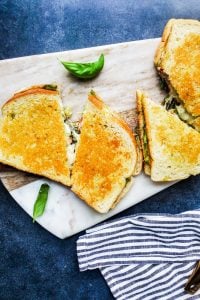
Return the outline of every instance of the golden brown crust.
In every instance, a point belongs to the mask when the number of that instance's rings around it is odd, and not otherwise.
[[[41,87],[43,86],[32,86],[32,87],[21,91],[14,94],[14,96],[12,97],[3,104],[2,108],[3,108],[8,104],[10,104],[10,102],[14,101],[21,98],[21,97],[33,94],[41,94],[52,95],[56,95],[60,93],[56,90],[57,91],[52,90],[48,90]]]
[[[180,98],[183,102],[186,110],[194,116],[200,116],[200,47],[199,49],[200,41],[200,34],[191,33],[188,34],[183,43],[174,50],[173,58],[173,63],[170,69],[169,78],[170,82],[172,83],[173,87],[177,92]]]
[[[166,152],[173,153],[180,152],[181,154],[180,163],[183,162],[182,156],[186,160],[184,161],[193,164],[198,164],[198,157],[200,149],[199,144],[200,146],[200,135],[196,131],[192,130],[183,136],[183,127],[179,122],[182,122],[177,119],[178,123],[175,124],[173,117],[178,118],[166,111],[167,116],[165,122],[160,124],[156,128],[156,139],[159,144],[164,144],[166,148]],[[144,106],[145,118],[147,124],[147,128],[151,128],[152,126],[149,116],[148,111],[146,106]],[[151,152],[153,148],[152,137],[148,129],[147,131],[150,144],[150,151],[152,158],[155,155]],[[159,115],[161,108],[159,107],[153,107],[151,112],[155,115]],[[172,131],[177,133],[176,134],[179,139],[173,138],[172,135],[169,139],[169,133],[172,133]],[[188,144],[196,145],[193,147],[193,151],[189,151]],[[182,140],[178,144],[178,141],[182,135]],[[183,122],[184,126],[186,126]]]
[[[126,184],[126,178],[131,176],[134,172],[137,157],[136,148],[136,142],[133,134],[126,123],[120,119],[118,115],[113,112],[93,93],[93,94],[89,96],[89,102],[86,110],[83,116],[83,124],[79,141],[77,146],[75,162],[72,171],[72,190],[89,205],[101,213],[106,212],[110,209],[115,201],[119,200],[118,197]]]
[[[175,93],[183,103],[184,107],[188,113],[195,117],[200,116],[200,88],[199,90],[200,82],[200,51],[199,47],[200,43],[200,23],[198,20],[182,19],[171,19],[167,24],[164,30],[161,42],[155,55],[154,61],[157,68],[161,75],[167,80],[171,92]],[[198,131],[198,125],[196,128]]]
[[[133,133],[127,124],[124,120],[119,118],[117,114],[113,116],[113,122],[115,122],[119,124],[128,134],[132,141],[135,146],[136,148],[137,146],[137,145],[134,134]]]
[[[116,200],[112,205],[111,209],[114,209],[116,206],[123,198],[128,192],[131,188],[134,182],[133,176],[132,178],[131,176],[130,180],[126,185],[122,191],[119,195]]]
[[[138,130],[142,152],[144,152],[143,149],[143,128],[144,124],[143,120],[142,103],[142,92],[138,90],[136,92],[137,105],[138,119]]]
[[[69,185],[69,181],[70,172],[68,163],[66,147],[67,143],[67,138],[65,134],[64,122],[59,101],[59,97],[50,97],[57,94],[57,92],[42,89],[37,87],[38,88],[31,88],[25,91],[18,93],[12,98],[6,104],[2,119],[0,125],[1,125],[0,146],[0,158],[2,162],[22,170],[39,175],[42,175],[49,178],[67,185]],[[34,98],[28,96],[34,94]],[[14,103],[16,99],[18,103]]]
[[[102,110],[105,105],[99,96],[97,96],[94,92],[90,92],[88,96],[88,100],[95,106],[100,110]]]
[[[113,123],[118,123],[129,135],[131,139],[135,146],[136,147],[137,147],[137,143],[136,142],[135,137],[132,131],[126,122],[121,118],[120,117],[116,112],[112,112],[110,111],[111,116],[112,115]],[[101,110],[105,108],[105,109],[111,109],[103,102],[99,96],[94,93],[92,95],[91,92],[88,96],[88,100],[92,102],[92,104],[96,106],[96,108]]]
[[[122,159],[118,160],[118,155],[121,150],[121,137],[113,134],[112,129],[102,130],[102,125],[103,119],[99,115],[93,116],[95,115],[90,116],[87,112],[87,116],[85,117],[80,139],[81,139],[81,148],[77,151],[75,163],[73,169],[73,173],[75,177],[77,176],[76,172],[80,169],[82,173],[77,182],[79,182],[80,186],[87,186],[88,190],[92,191],[92,196],[95,199],[103,199],[108,193],[112,191],[114,183],[116,182],[115,176],[119,177],[120,175],[118,171],[115,170],[123,170],[124,163]],[[129,160],[130,158],[130,151],[128,148],[127,151],[123,151],[123,158]],[[101,179],[101,188],[95,186],[95,179],[98,175]],[[87,202],[92,201],[92,198],[90,200],[88,196]],[[90,129],[92,125],[92,132],[91,134]],[[97,194],[94,194],[96,190]]]
[[[171,33],[173,25],[176,23],[182,24],[183,25],[187,24],[188,25],[199,25],[199,21],[198,20],[188,19],[170,19],[167,23],[164,29],[162,36],[161,41],[156,51],[154,58],[154,62],[157,67],[161,66],[160,65],[162,56],[168,41],[168,39]]]
[[[20,167],[16,164],[6,161],[1,160],[1,163],[6,165],[17,169],[17,170],[24,171],[24,172],[33,174],[39,176],[37,177],[41,176],[43,175],[41,175],[36,172],[28,170],[25,168],[22,167],[18,168]],[[52,178],[53,177],[47,174],[43,177],[50,179],[51,180],[53,180],[64,185],[67,185],[68,187],[68,183],[63,181],[62,179],[58,179]]]
[[[148,141],[149,145],[149,150],[151,158],[151,178],[155,181],[168,181],[186,178],[192,175],[200,174],[200,166],[199,162],[200,156],[200,134],[180,120],[177,116],[167,111],[161,106],[153,102],[147,98],[143,98],[143,103],[144,115],[146,124]],[[173,135],[175,131],[176,135]]]
[[[136,141],[136,137],[135,136],[128,125],[116,112],[112,112],[113,119],[113,123],[118,123],[129,135],[137,150],[137,161],[134,174],[132,175],[139,175],[142,169],[142,153],[140,141]],[[101,110],[104,108],[111,110],[107,107],[107,106],[103,101],[96,93],[92,92],[93,93],[89,93],[88,97],[89,101],[99,109]]]

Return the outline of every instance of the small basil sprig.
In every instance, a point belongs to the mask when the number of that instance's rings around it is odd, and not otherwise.
[[[94,62],[84,63],[69,62],[61,61],[61,62],[66,69],[72,74],[76,77],[83,79],[91,79],[97,76],[102,69],[104,65],[104,56],[105,55],[101,54],[98,60]]]
[[[48,194],[50,186],[47,184],[42,184],[41,186],[34,205],[33,212],[33,223],[39,216],[43,215],[46,205],[48,197]]]

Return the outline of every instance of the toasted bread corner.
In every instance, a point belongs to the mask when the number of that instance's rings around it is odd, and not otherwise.
[[[96,93],[92,90],[89,94],[88,96],[88,100],[94,105],[96,109],[102,110],[104,109],[107,111],[109,111],[109,113],[112,117],[114,124],[115,122],[117,123],[127,132],[132,140],[132,141],[136,148],[137,147],[137,143],[136,142],[135,137],[132,131],[126,122],[120,117],[118,113],[111,110]]]
[[[154,59],[154,63],[157,68],[161,67],[162,69],[162,57],[164,53],[167,43],[173,29],[173,26],[177,24],[186,25],[200,25],[200,23],[198,20],[190,19],[176,19],[172,18],[174,19],[170,19],[165,26],[161,39],[161,42],[160,42],[155,54]]]
[[[22,91],[17,92],[9,99],[3,104],[1,108],[3,109],[4,108],[9,104],[12,102],[17,100],[24,96],[27,96],[33,94],[38,94],[54,95],[59,94],[59,91],[57,90],[51,90],[45,89],[44,90],[43,85],[38,85],[36,86],[32,86],[26,89],[20,90]]]
[[[88,95],[88,99],[96,108],[101,110],[102,109],[106,107],[105,103],[102,100],[92,89]]]

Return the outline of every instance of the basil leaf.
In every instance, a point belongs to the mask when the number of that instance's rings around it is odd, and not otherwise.
[[[57,85],[49,84],[47,84],[42,87],[43,89],[56,91],[57,89]]]
[[[48,194],[50,186],[47,184],[42,184],[41,186],[34,205],[33,212],[33,221],[34,223],[35,219],[42,215],[43,215],[46,205],[48,197]]]
[[[99,74],[102,69],[104,65],[104,56],[105,55],[101,54],[98,60],[94,62],[86,63],[67,62],[61,61],[61,62],[66,69],[73,75],[76,77],[83,79],[91,79],[95,77]]]

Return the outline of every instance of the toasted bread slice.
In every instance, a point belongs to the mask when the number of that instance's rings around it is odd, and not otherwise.
[[[70,177],[70,168],[67,155],[67,147],[68,139],[65,130],[64,120],[62,114],[62,106],[60,96],[58,91],[49,89],[48,86],[35,86],[15,94],[12,98],[5,103],[2,108],[2,115],[0,119],[0,162],[14,167],[21,170],[39,175],[41,175],[69,186],[71,184]]]
[[[180,108],[177,106],[178,109],[173,110],[178,113],[179,117],[184,121],[188,123],[200,132],[200,46],[200,22],[196,20],[178,19],[170,19],[164,30],[161,42],[156,53],[154,61],[159,74],[165,81],[169,88],[172,100],[173,98],[177,100],[177,104],[184,106]]]
[[[137,95],[139,95],[142,108],[143,116],[145,123],[145,129],[148,141],[148,149],[150,158],[149,162],[151,180],[156,181],[169,181],[183,179],[188,177],[191,175],[196,175],[200,173],[200,133],[193,129],[183,122],[174,114],[165,110],[162,106],[153,102],[142,92],[138,92]]]
[[[72,191],[74,192],[89,205],[102,214],[107,212],[116,205],[130,185],[131,177],[135,172],[137,157],[137,149],[135,138],[132,132],[126,123],[119,117],[117,113],[112,112],[93,91],[89,95],[87,104],[83,114],[83,119],[80,137],[76,150],[75,162],[72,171]]]
[[[150,175],[150,159],[149,155],[148,150],[147,140],[146,139],[146,144],[145,146],[144,139],[148,137],[146,135],[144,138],[145,123],[143,110],[142,101],[144,95],[141,91],[137,90],[136,95],[137,102],[138,120],[138,130],[140,139],[141,149],[141,153],[143,153],[143,162],[144,170],[145,174]]]

